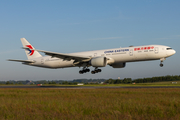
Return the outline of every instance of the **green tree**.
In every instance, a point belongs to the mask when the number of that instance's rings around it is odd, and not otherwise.
[[[8,81],[7,80],[6,85],[9,85],[11,83]]]

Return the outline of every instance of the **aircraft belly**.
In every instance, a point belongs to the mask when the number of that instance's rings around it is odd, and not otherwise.
[[[73,67],[73,61],[64,61],[60,59],[48,59],[42,62],[42,60],[40,61],[36,61],[36,63],[34,64],[31,65],[33,66],[41,67],[50,68],[60,68]]]
[[[124,62],[132,61],[132,57],[129,56],[125,54],[122,54],[118,55],[114,55],[110,56],[114,61],[115,63]]]
[[[73,62],[74,61],[65,61],[61,62],[59,67],[62,68],[70,67],[74,67]]]
[[[74,67],[72,59],[71,61],[67,61],[59,60],[60,61],[56,61],[56,62],[51,64],[53,67],[58,68],[63,68],[70,67]]]

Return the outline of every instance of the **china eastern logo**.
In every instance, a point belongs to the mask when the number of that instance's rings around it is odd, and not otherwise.
[[[34,54],[34,50],[31,50],[34,48],[30,45],[26,45],[26,47],[30,48],[26,50],[28,50],[30,52],[28,53],[30,57],[31,56]]]

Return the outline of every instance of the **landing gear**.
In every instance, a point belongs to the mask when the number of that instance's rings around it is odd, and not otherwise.
[[[91,74],[94,74],[102,71],[103,70],[99,69],[96,67],[94,71],[91,71]]]
[[[83,68],[83,70],[81,70],[80,69],[79,74],[87,73],[85,72],[90,72],[90,69],[86,68]]]
[[[161,62],[160,67],[163,67],[163,64]]]
[[[86,67],[83,68],[83,69],[79,71],[79,74],[84,74],[82,73],[90,72],[90,69]],[[97,66],[92,72],[91,70],[91,74],[95,74],[101,72],[102,70],[97,68]]]
[[[163,61],[167,59],[165,58],[161,58],[160,61],[161,59],[160,67],[161,67],[165,66],[163,65]]]

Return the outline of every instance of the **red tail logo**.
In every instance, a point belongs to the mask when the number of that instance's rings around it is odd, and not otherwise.
[[[28,53],[30,57],[31,56],[34,54],[34,50],[31,50],[34,48],[30,45],[26,45],[26,47],[31,48],[27,50],[30,52]]]

